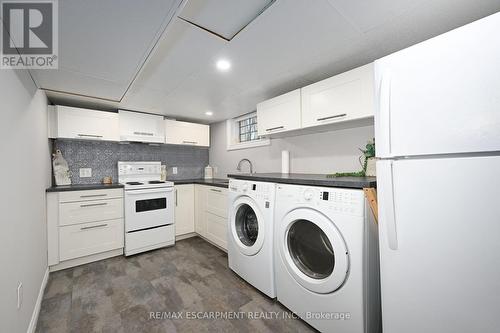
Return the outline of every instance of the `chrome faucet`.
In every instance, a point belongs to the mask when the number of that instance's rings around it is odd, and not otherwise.
[[[242,162],[248,162],[250,170],[250,174],[254,173],[253,172],[253,169],[252,162],[248,159],[245,158],[239,161],[236,169],[238,170],[236,171],[241,171],[241,166]]]

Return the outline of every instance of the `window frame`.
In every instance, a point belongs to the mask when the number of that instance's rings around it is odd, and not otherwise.
[[[240,124],[239,122],[249,118],[255,117],[257,115],[256,111],[234,118],[226,120],[226,131],[227,149],[228,151],[233,150],[252,148],[257,147],[270,145],[272,141],[268,138],[261,138],[254,140],[240,142]],[[258,118],[257,123],[258,125]]]

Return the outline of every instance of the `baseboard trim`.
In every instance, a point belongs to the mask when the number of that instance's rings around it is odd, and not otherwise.
[[[50,266],[49,267],[50,272],[52,272],[69,268],[74,267],[92,262],[98,261],[110,258],[116,256],[123,255],[123,247],[118,249],[112,250],[92,255],[82,257],[63,261],[58,264]]]
[[[47,266],[42,282],[32,315],[27,331],[27,333],[33,333],[35,332],[41,306],[42,301],[45,289],[48,281],[49,273],[49,269]]]
[[[192,233],[183,234],[175,237],[176,241],[178,241],[189,238],[198,236],[199,235],[195,232],[190,232]]]

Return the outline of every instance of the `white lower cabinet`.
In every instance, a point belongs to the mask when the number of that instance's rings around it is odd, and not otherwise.
[[[59,257],[61,261],[72,259],[107,251],[123,247],[124,224],[121,218],[116,220],[95,222],[65,226],[59,227]]]
[[[206,212],[206,232],[205,237],[217,245],[227,250],[227,218],[222,217],[208,212]]]
[[[182,185],[175,185],[175,235],[179,236],[195,232],[195,184],[184,184]]]
[[[227,217],[228,201],[227,189],[225,188],[203,185],[195,185],[195,231],[200,235],[216,245],[227,250]]]
[[[124,226],[123,189],[104,189],[100,190],[64,192],[52,192],[47,194],[48,264],[51,270],[62,269],[122,254],[124,245]]]

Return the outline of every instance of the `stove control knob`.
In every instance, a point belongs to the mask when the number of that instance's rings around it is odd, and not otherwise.
[[[308,190],[304,191],[304,198],[306,201],[310,201],[313,197],[314,194],[312,190]]]

